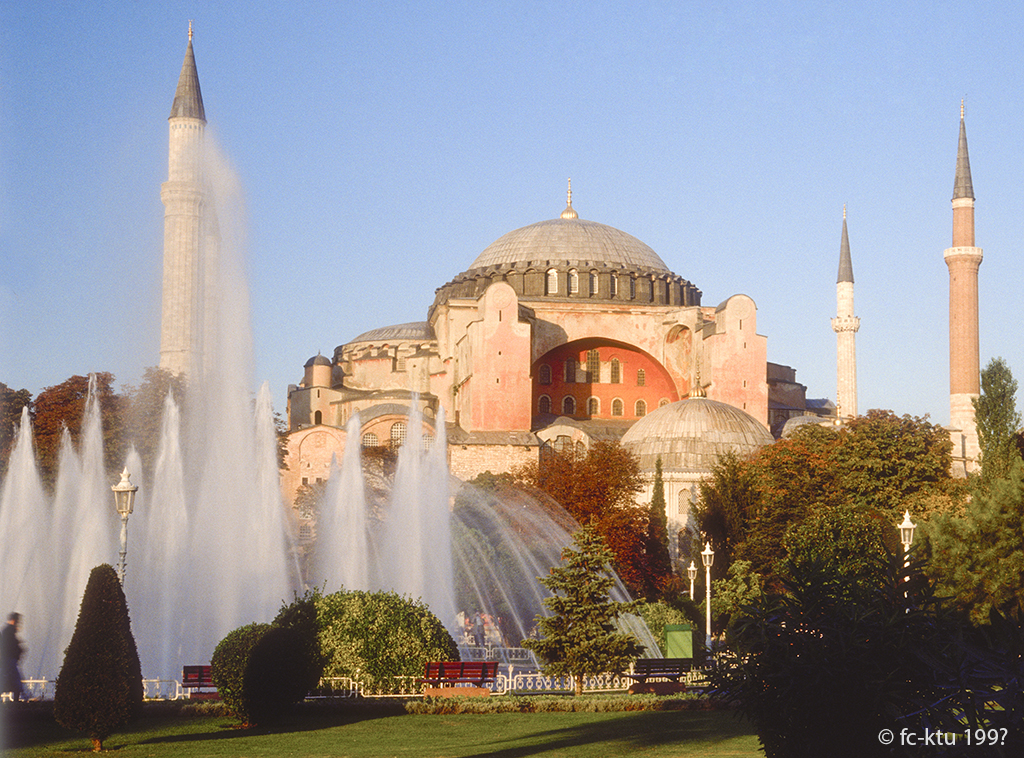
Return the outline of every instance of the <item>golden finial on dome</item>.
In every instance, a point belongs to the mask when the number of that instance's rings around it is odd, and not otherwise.
[[[698,361],[696,368],[696,374],[695,385],[689,396],[695,398],[706,398],[706,393],[701,381],[700,370],[700,365]]]
[[[567,205],[566,209],[562,212],[561,217],[563,219],[578,219],[578,214],[572,207],[571,200],[572,202],[571,179],[570,177],[568,180]]]

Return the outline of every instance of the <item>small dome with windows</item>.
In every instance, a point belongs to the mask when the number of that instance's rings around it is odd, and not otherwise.
[[[659,456],[665,470],[710,471],[722,456],[730,452],[743,456],[754,452],[761,447],[775,441],[768,429],[747,412],[728,404],[703,397],[694,397],[665,405],[643,417],[626,432],[622,439],[623,446],[639,457],[641,470],[653,471]]]

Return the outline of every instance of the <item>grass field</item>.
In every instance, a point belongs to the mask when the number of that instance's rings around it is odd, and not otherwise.
[[[184,714],[169,708],[147,708],[144,717],[127,730],[110,736],[103,747],[119,757],[292,756],[359,758],[389,756],[413,758],[491,756],[514,758],[530,756],[568,756],[576,757],[638,756],[686,758],[701,756],[755,758],[761,754],[751,727],[727,711],[647,711],[623,713],[519,713],[440,715],[408,715],[396,709],[339,707],[335,708],[302,708],[272,729],[239,730],[231,717]],[[92,750],[90,740],[57,727],[45,706],[27,706],[16,712],[4,707],[4,755],[14,758],[84,754]]]

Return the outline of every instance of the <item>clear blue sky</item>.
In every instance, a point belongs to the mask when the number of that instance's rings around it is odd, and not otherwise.
[[[947,270],[941,255],[951,242],[951,207],[960,100],[964,97],[977,209],[977,244],[986,251],[980,274],[982,365],[999,354],[1024,378],[1024,342],[1019,335],[1024,227],[1024,98],[1017,10],[1008,3],[725,3],[201,2],[164,2],[14,3],[0,22],[0,382],[36,392],[76,374],[109,369],[121,383],[137,382],[144,367],[157,364],[163,217],[159,191],[167,170],[167,118],[185,50],[188,19],[195,20],[194,47],[209,125],[232,160],[245,189],[257,383],[268,380],[280,411],[306,360],[375,327],[424,319],[435,292],[504,232],[560,214],[570,176],[579,216],[622,229],[652,246],[673,270],[701,287],[706,305],[742,292],[755,299],[770,361],[794,366],[810,397],[835,397],[835,288],[843,205],[847,203],[855,279],[860,409],[882,407],[948,422]]]

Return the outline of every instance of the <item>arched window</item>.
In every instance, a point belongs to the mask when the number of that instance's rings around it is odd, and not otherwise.
[[[363,447],[377,447],[379,444],[379,439],[375,433],[369,432],[371,433],[366,433],[362,436],[362,440],[361,442]]]
[[[546,277],[546,294],[553,295],[558,293],[558,273],[556,269],[548,269]]]
[[[644,369],[641,368],[637,370],[637,386],[645,386],[645,382],[646,376]]]
[[[558,435],[554,443],[554,448],[555,452],[560,453],[571,452],[572,446],[571,438],[567,435]]]
[[[564,415],[573,416],[576,412],[576,405],[575,398],[571,395],[563,398],[562,407],[562,412]]]
[[[564,368],[564,381],[567,383],[575,383],[578,366],[578,361],[574,358],[570,358],[565,361]]]
[[[542,364],[539,369],[539,383],[543,385],[547,385],[551,384],[552,378],[551,368],[549,364]]]
[[[538,402],[538,412],[542,414],[547,414],[551,412],[551,398],[546,395],[540,395]]]
[[[587,367],[588,381],[591,383],[600,383],[600,357],[597,349],[588,350],[587,357]]]
[[[577,270],[571,269],[569,272],[569,294],[576,295],[579,293],[579,278]]]
[[[621,382],[621,364],[618,358],[612,358],[610,365],[610,382],[613,384],[617,384]]]
[[[314,425],[320,425],[323,423],[322,416],[322,411],[318,410],[314,413]]]
[[[659,408],[667,405],[671,402],[666,398],[661,398],[659,401]]]
[[[390,430],[390,439],[392,446],[397,447],[405,443],[407,431],[406,423],[401,421],[393,424]]]
[[[636,282],[635,278],[631,276],[629,279],[629,297],[631,300],[636,298]]]
[[[635,414],[638,418],[646,415],[646,402],[642,399],[638,399],[635,404]]]
[[[599,291],[599,282],[598,275],[596,271],[591,271],[589,277],[589,295],[592,297],[597,295]]]
[[[689,512],[689,508],[692,500],[692,496],[689,489],[682,489],[678,495],[678,501],[677,512],[679,516],[684,516]]]
[[[624,405],[622,400],[618,398],[614,398],[612,402],[612,416],[618,416],[620,417],[624,415]]]
[[[588,415],[593,416],[597,416],[599,413],[599,399],[593,396],[588,399]]]
[[[582,459],[586,457],[587,453],[587,446],[582,440],[578,440],[575,445],[575,455],[577,459]]]
[[[618,274],[612,274],[610,278],[610,295],[613,297],[617,296],[618,292]]]

